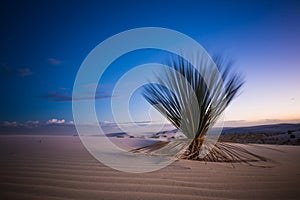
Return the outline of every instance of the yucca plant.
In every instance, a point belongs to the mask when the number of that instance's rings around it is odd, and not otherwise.
[[[233,63],[219,56],[212,58],[214,62],[203,59],[203,57],[198,56],[196,62],[198,66],[194,67],[191,63],[179,56],[171,58],[170,62],[166,64],[171,68],[157,75],[157,79],[158,83],[150,83],[144,86],[143,97],[175,126],[180,131],[190,140],[180,157],[186,159],[216,161],[220,160],[225,161],[238,161],[244,158],[251,159],[251,156],[260,159],[264,159],[241,148],[232,146],[224,143],[211,144],[207,143],[204,144],[204,139],[209,131],[217,121],[220,116],[239,92],[244,82],[244,80],[240,74],[232,72],[231,68]],[[152,152],[163,148],[170,142],[162,142],[133,150],[135,152]],[[200,156],[201,149],[209,148],[210,153],[204,156]],[[178,146],[178,143],[172,146]]]

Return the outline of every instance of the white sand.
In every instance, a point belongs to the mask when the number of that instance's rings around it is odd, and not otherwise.
[[[234,169],[230,163],[206,163],[195,161],[180,160],[161,170],[154,172],[142,174],[131,174],[113,170],[96,161],[83,147],[78,137],[66,136],[0,136],[0,199],[120,199],[224,199],[300,199],[300,146],[246,145],[250,150],[276,161],[266,164],[272,168],[253,167],[241,164],[236,164]]]

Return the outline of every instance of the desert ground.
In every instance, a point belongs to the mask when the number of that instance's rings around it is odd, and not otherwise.
[[[218,163],[182,160],[176,161],[172,164],[158,171],[139,174],[134,174],[117,171],[105,166],[92,157],[83,146],[78,136],[68,136],[12,135],[8,136],[2,135],[0,139],[0,186],[0,199],[115,199],[242,199],[300,199],[300,146],[284,145],[249,144],[243,146],[249,150],[271,159],[266,163],[261,163],[264,167],[255,167],[244,164]]]

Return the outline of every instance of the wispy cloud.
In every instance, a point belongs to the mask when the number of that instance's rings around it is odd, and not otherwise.
[[[90,94],[78,95],[76,98],[75,96],[72,100],[72,95],[65,92],[50,92],[48,93],[40,96],[40,97],[48,100],[52,102],[69,102],[73,100],[75,101],[90,100],[94,100],[92,99],[99,100],[111,98],[111,96],[109,95],[107,95],[102,92],[96,92],[95,98]]]
[[[54,92],[50,92],[48,93],[40,96],[40,97],[48,100],[52,102],[65,102],[72,101],[72,96],[68,95],[64,93]]]
[[[60,87],[59,90],[65,90],[63,91],[68,90],[70,89],[65,87]]]
[[[32,127],[36,127],[40,125],[40,121],[34,120],[36,121],[29,121],[25,122],[26,125]]]
[[[28,76],[32,75],[32,71],[28,68],[20,68],[18,69],[17,70],[17,74],[22,77],[27,76]]]
[[[24,122],[10,121],[5,121],[1,123],[0,124],[1,127],[12,128],[28,128],[43,127],[51,125],[74,125],[74,121],[67,121],[64,119],[53,118],[45,121],[40,121],[36,120],[34,121],[32,120]]]
[[[58,65],[62,64],[62,61],[54,58],[48,58],[48,62],[53,65]]]
[[[32,75],[33,73],[30,68],[14,68],[7,65],[0,65],[0,70],[1,74],[3,74],[9,76],[16,76],[23,77]]]
[[[27,121],[23,123],[15,121],[5,121],[1,123],[1,126],[4,127],[10,128],[25,127],[29,128],[36,127],[40,125],[40,121]]]
[[[114,85],[110,84],[101,84],[95,83],[92,83],[84,85],[85,88],[90,89],[107,89],[111,90],[112,89]]]
[[[18,123],[15,121],[9,122],[11,121],[4,121],[2,124],[2,126],[7,127],[18,127]]]
[[[77,132],[73,121],[67,121],[64,119],[60,119],[54,118],[44,121],[29,121],[25,122],[11,121],[0,122],[0,135],[16,135],[14,134],[21,135],[70,135],[74,136],[77,135]]]

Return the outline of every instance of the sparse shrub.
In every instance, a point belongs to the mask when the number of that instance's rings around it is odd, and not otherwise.
[[[231,62],[228,63],[221,58],[216,58],[215,63],[218,70],[213,69],[207,60],[201,60],[202,54],[196,57],[195,63],[199,65],[197,70],[194,66],[184,59],[180,57],[171,61],[169,65],[172,68],[164,70],[157,78],[159,84],[155,83],[151,83],[144,85],[143,95],[148,102],[163,115],[181,132],[187,137],[189,142],[183,141],[163,141],[132,150],[131,152],[146,152],[159,154],[161,152],[166,152],[172,150],[180,151],[175,156],[184,159],[208,161],[235,162],[242,162],[247,163],[250,158],[255,160],[264,161],[268,160],[265,158],[250,152],[242,147],[231,145],[224,142],[215,142],[209,140],[205,140],[208,132],[216,123],[220,116],[237,94],[244,82],[242,77],[235,73],[230,72]],[[233,136],[233,141],[243,143],[247,135],[242,137]],[[202,155],[202,148],[210,152],[206,155]]]
[[[174,58],[169,65],[173,68],[165,71],[156,78],[160,84],[150,83],[144,86],[143,95],[148,102],[163,115],[179,130],[190,139],[192,140],[186,151],[185,155],[182,158],[195,160],[200,159],[200,151],[205,137],[209,130],[216,123],[220,116],[226,108],[237,95],[244,82],[243,78],[238,74],[230,71],[232,62],[228,62],[219,56],[214,59],[217,69],[211,67],[208,60],[202,60],[199,54],[196,61],[199,65],[197,69],[187,61],[180,57]],[[214,158],[226,155],[223,153],[216,155],[219,150],[215,147],[215,151]]]
[[[292,139],[297,137],[293,134],[291,134],[290,137]]]

